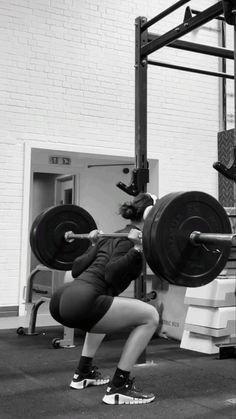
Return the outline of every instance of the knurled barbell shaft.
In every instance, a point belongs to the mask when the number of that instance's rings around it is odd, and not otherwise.
[[[223,245],[236,246],[236,234],[229,234],[209,233],[203,233],[196,231],[195,231],[190,234],[190,242],[195,245],[206,244],[215,244],[215,245],[219,244]]]
[[[77,234],[70,231],[65,233],[65,240],[69,242],[72,240],[77,239],[89,239],[89,234],[87,233],[84,234],[82,233]],[[100,238],[126,238],[128,237],[128,233],[99,233],[98,236]]]

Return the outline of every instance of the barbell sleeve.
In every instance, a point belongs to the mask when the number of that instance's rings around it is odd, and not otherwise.
[[[195,245],[207,244],[224,245],[232,246],[236,246],[236,234],[230,234],[210,233],[202,233],[198,231],[193,231],[190,235],[190,242]]]

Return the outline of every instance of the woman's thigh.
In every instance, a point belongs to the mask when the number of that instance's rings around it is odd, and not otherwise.
[[[94,333],[107,333],[114,332],[127,327],[133,327],[147,323],[150,321],[155,321],[158,325],[158,314],[156,309],[152,306],[144,302],[135,299],[118,297],[114,297],[113,303],[109,309],[106,313],[102,318],[90,331]]]

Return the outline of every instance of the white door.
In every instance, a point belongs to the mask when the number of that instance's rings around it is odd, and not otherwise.
[[[68,204],[75,204],[76,199],[75,198],[75,175],[66,175],[64,176],[58,176],[55,180],[55,205]]]

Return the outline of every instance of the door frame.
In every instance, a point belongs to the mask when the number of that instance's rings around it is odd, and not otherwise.
[[[36,170],[32,167],[32,152],[34,149],[49,150],[68,153],[69,152],[90,158],[98,159],[117,160],[130,161],[134,156],[131,150],[119,150],[108,148],[104,148],[91,146],[62,144],[36,141],[26,141],[24,144],[24,163],[23,186],[23,198],[22,213],[21,234],[20,257],[20,274],[18,292],[19,316],[23,316],[26,315],[26,309],[25,298],[28,279],[30,272],[30,250],[29,237],[31,222],[31,193],[33,185],[33,174],[35,171],[49,173],[58,173],[58,168],[48,167],[47,168],[43,165],[37,165]],[[61,167],[61,173],[71,170],[78,174],[80,167],[72,165],[68,167]]]

